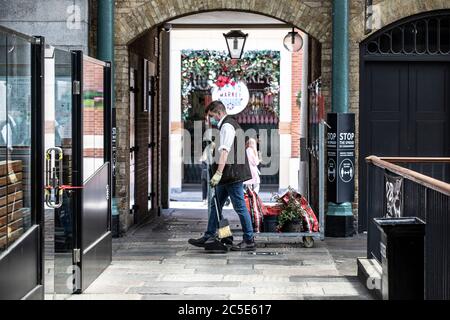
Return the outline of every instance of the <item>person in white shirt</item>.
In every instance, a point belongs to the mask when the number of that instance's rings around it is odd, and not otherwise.
[[[225,106],[219,101],[214,101],[207,107],[206,112],[209,115],[211,124],[218,127],[220,131],[220,138],[218,150],[218,161],[212,165],[213,172],[213,176],[210,182],[211,187],[215,188],[218,205],[218,209],[220,213],[228,197],[230,197],[234,209],[239,216],[243,232],[243,241],[232,247],[232,251],[252,251],[256,250],[256,245],[254,240],[253,227],[250,215],[247,209],[245,202],[243,188],[243,182],[252,178],[244,143],[240,145],[237,138],[237,134],[244,134],[236,120],[232,117],[227,115]],[[199,239],[190,239],[189,244],[199,247],[204,247],[205,243],[209,238],[214,237],[218,227],[217,214],[211,214],[208,221],[208,227],[203,237]],[[211,206],[211,213],[216,211],[215,205],[213,200]]]

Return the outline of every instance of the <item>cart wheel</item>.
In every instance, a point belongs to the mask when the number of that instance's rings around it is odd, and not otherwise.
[[[303,237],[303,243],[304,247],[308,248],[312,248],[314,245],[314,239],[311,237]]]

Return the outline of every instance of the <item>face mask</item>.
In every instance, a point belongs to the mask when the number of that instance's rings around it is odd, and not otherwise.
[[[210,124],[213,126],[217,126],[219,122],[219,121],[212,117],[210,117]]]

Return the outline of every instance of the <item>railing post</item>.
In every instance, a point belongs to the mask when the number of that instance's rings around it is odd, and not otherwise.
[[[325,167],[325,124],[323,120],[319,123],[319,227],[321,240],[324,240],[325,236],[325,171],[324,173]]]

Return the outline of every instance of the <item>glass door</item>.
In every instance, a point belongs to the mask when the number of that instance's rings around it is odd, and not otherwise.
[[[43,135],[43,64],[44,58],[43,51],[44,39],[22,35],[11,30],[0,27],[0,300],[17,299],[43,299],[43,245],[42,241],[43,213]]]
[[[46,207],[45,212],[46,222],[45,254],[46,286],[45,290],[47,295],[56,294],[60,298],[73,293],[79,280],[75,277],[78,273],[74,271],[73,252],[75,245],[75,226],[74,199],[80,190],[68,188],[73,186],[73,138],[72,134],[73,118],[73,72],[72,65],[75,55],[71,52],[61,50],[48,46],[45,53],[46,61],[45,67],[46,77],[45,92],[46,96],[45,119],[45,139],[46,161],[45,165],[46,187]]]
[[[75,186],[81,186],[81,192],[77,193],[75,204],[77,237],[73,257],[74,261],[80,274],[80,282],[77,287],[77,293],[84,291],[104,270],[110,264],[112,257],[111,207],[110,185],[112,180],[111,173],[111,70],[110,64],[83,55],[81,51],[75,51],[76,59],[73,67],[75,71],[75,82],[77,86],[77,92],[75,92],[73,135],[74,148],[73,157],[82,161],[73,162],[74,177],[73,182]]]
[[[45,133],[46,161],[45,171],[46,183],[45,199],[46,203],[46,268],[47,280],[46,292],[55,294],[54,299],[64,299],[74,293],[81,293],[111,262],[111,230],[110,226],[111,202],[110,198],[111,170],[110,166],[111,156],[111,100],[110,87],[111,78],[109,64],[85,56],[79,51],[68,52],[49,47],[46,52],[46,92],[47,100],[45,117],[46,129]]]

